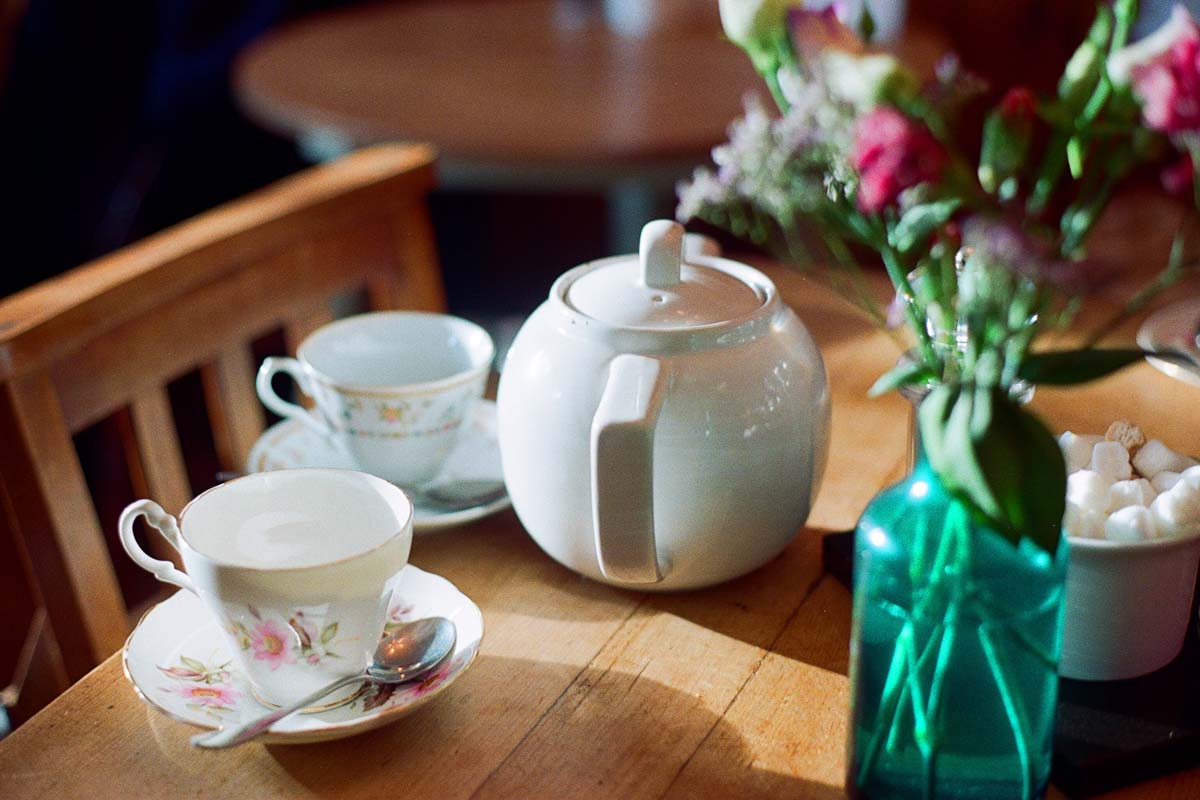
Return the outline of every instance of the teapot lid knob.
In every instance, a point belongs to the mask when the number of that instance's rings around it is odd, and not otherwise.
[[[640,270],[642,282],[647,288],[666,289],[677,285],[680,281],[685,229],[681,224],[670,220],[656,220],[645,224],[641,232],[639,252]]]

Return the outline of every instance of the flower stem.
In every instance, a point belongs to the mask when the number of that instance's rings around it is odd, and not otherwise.
[[[884,242],[878,242],[878,248],[889,277],[905,301],[904,308],[917,341],[924,363],[936,372],[939,364],[928,329],[924,309],[921,307],[911,284],[894,250]]]
[[[979,627],[979,640],[988,662],[1008,718],[1014,738],[1022,773],[1022,799],[1031,800],[1033,788],[1032,766],[1023,709],[1010,681],[991,633],[991,624],[985,623]]]
[[[886,731],[881,723],[886,719],[892,718],[892,728],[896,724],[894,719],[895,711],[901,701],[900,688],[907,685],[904,673],[906,665],[903,653],[898,643],[893,652],[887,676],[873,734],[859,769],[858,785],[865,785],[874,767],[874,763],[885,737],[891,731]],[[912,629],[912,623],[910,619],[901,633],[902,637]]]

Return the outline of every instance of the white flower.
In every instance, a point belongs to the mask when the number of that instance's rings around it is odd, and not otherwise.
[[[1176,41],[1194,31],[1196,24],[1186,7],[1176,3],[1170,16],[1156,31],[1134,43],[1119,49],[1108,58],[1107,69],[1110,78],[1114,84],[1120,85],[1129,84],[1134,69],[1152,62],[1169,53]]]
[[[746,50],[770,38],[777,32],[783,30],[785,25],[787,8],[798,4],[798,0],[719,0],[719,11],[726,37]]]
[[[907,80],[907,73],[894,57],[884,54],[860,56],[840,51],[832,50],[821,54],[821,70],[830,94],[834,97],[849,104],[859,111],[868,110],[875,106],[887,88]]]

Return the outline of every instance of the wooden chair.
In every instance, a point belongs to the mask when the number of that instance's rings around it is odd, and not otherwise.
[[[282,330],[290,350],[309,332],[332,318],[330,300],[355,292],[366,295],[370,308],[444,309],[444,296],[425,200],[433,182],[433,153],[428,147],[395,145],[366,149],[266,188],[0,302],[0,582],[0,614],[11,635],[0,636],[0,671],[0,700],[13,701],[13,686],[5,696],[3,682],[14,673],[49,673],[57,689],[35,691],[38,705],[121,647],[132,625],[104,532],[114,520],[100,521],[72,436],[115,414],[125,420],[124,460],[133,490],[177,512],[194,494],[181,447],[166,386],[180,376],[198,371],[213,444],[222,469],[239,470],[265,422],[254,388],[255,361],[250,344],[269,332]]]

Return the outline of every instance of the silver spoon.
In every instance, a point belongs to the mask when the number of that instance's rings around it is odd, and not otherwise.
[[[435,513],[449,513],[488,505],[506,496],[506,487],[502,481],[460,479],[418,487],[400,486],[409,497],[414,505]],[[218,482],[225,482],[245,475],[247,473],[236,471],[219,471],[216,476]]]
[[[410,681],[422,677],[440,665],[453,651],[456,641],[456,628],[453,622],[443,617],[429,617],[405,624],[380,640],[373,657],[373,662],[361,673],[345,677],[331,683],[297,702],[236,726],[230,725],[215,731],[198,734],[191,738],[192,745],[203,748],[216,749],[231,747],[247,742],[265,732],[276,722],[299,710],[310,706],[337,689],[350,684],[364,681],[372,683],[393,684]]]

